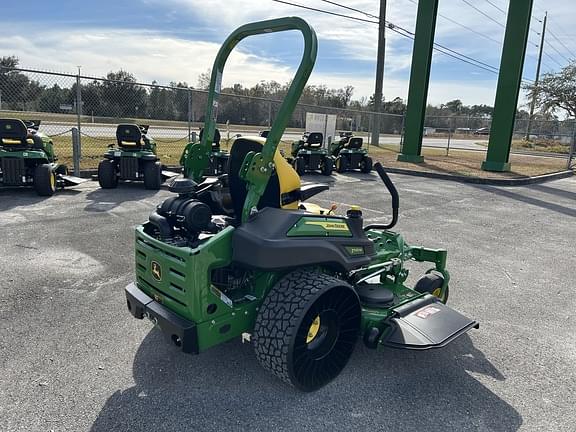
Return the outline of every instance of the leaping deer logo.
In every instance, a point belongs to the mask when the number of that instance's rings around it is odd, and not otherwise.
[[[159,263],[155,261],[152,261],[151,264],[151,271],[153,278],[157,280],[157,281],[161,281],[162,276],[162,272],[161,267]]]

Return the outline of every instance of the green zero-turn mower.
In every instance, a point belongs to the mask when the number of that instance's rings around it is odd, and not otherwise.
[[[324,175],[329,176],[332,174],[334,161],[325,148],[323,148],[323,134],[319,132],[303,133],[302,139],[292,143],[291,150],[291,161],[294,168],[299,175],[314,171],[319,171]]]
[[[109,149],[104,155],[104,159],[98,165],[98,180],[101,187],[107,189],[116,188],[120,180],[143,181],[146,189],[159,190],[163,181],[161,164],[156,154],[156,144],[153,138],[148,135],[148,125],[126,124],[118,124],[116,131],[116,143],[108,145]]]
[[[363,139],[360,137],[355,137],[349,132],[341,132],[339,140],[332,143],[330,147],[330,153],[335,159],[335,167],[338,173],[343,173],[349,170],[355,170],[357,169],[364,173],[368,173],[371,172],[373,165],[373,160],[369,157],[366,149],[362,148],[363,144]]]
[[[229,154],[220,147],[221,136],[219,130],[215,128],[214,135],[211,146],[210,161],[208,167],[204,170],[204,174],[208,176],[215,176],[225,174],[229,158]],[[188,155],[190,150],[196,143],[192,142],[185,147],[180,159],[180,164],[183,168],[183,174],[187,177],[189,176],[189,172],[192,168]],[[204,128],[200,128],[199,138],[201,142],[202,140],[204,132]]]
[[[86,180],[68,175],[67,166],[58,163],[54,150],[52,139],[48,136],[38,131],[41,120],[0,119],[0,185],[7,186],[33,186],[39,196],[52,196],[58,187],[77,185]]]
[[[220,49],[212,69],[203,141],[190,149],[192,169],[189,176],[175,180],[169,188],[176,194],[159,205],[146,222],[135,229],[136,281],[126,287],[127,306],[133,316],[140,319],[146,317],[162,330],[170,342],[184,352],[197,354],[238,336],[253,344],[259,362],[280,379],[304,391],[313,391],[325,385],[340,373],[348,361],[358,339],[375,350],[390,347],[420,350],[443,346],[478,324],[446,306],[449,276],[446,268],[446,251],[408,245],[400,234],[390,231],[397,219],[399,198],[396,189],[380,164],[374,166],[392,196],[393,218],[391,223],[364,226],[361,209],[352,206],[345,216],[336,216],[330,211],[304,202],[307,198],[327,188],[326,184],[301,186],[299,176],[277,150],[279,141],[315,62],[317,43],[314,31],[301,18],[292,17],[246,24],[232,33]],[[239,137],[233,142],[226,176],[202,178],[202,172],[208,166],[223,67],[233,47],[246,36],[296,29],[303,33],[305,44],[303,58],[268,137]],[[409,272],[403,264],[411,260],[432,263],[432,267],[412,288],[404,285]],[[222,206],[218,201],[226,193],[230,194],[233,210],[231,215],[219,210]]]

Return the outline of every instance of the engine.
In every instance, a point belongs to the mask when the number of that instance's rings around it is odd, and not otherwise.
[[[213,214],[210,206],[199,198],[201,194],[197,184],[189,179],[176,179],[169,188],[178,195],[167,199],[150,214],[149,222],[144,229],[148,234],[164,242],[180,246],[196,247],[203,234],[212,234],[218,232],[223,226],[213,222]]]

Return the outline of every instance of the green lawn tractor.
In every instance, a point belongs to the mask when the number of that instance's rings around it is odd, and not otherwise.
[[[338,173],[343,173],[349,170],[355,170],[357,169],[364,173],[368,173],[371,172],[373,165],[373,160],[369,157],[366,149],[362,148],[363,144],[363,138],[353,136],[351,132],[340,132],[340,139],[330,145],[330,153],[335,159],[335,167]]]
[[[148,125],[118,124],[116,131],[117,143],[108,145],[109,149],[104,155],[104,159],[98,165],[98,180],[101,187],[107,189],[116,188],[120,180],[143,181],[145,189],[156,190],[160,189],[162,182],[162,169],[159,159],[156,154],[156,144],[152,137],[148,136]]]
[[[308,172],[319,171],[326,176],[331,176],[333,169],[333,159],[325,148],[323,148],[323,134],[318,132],[304,134],[301,140],[293,141],[291,149],[291,161],[296,171],[300,176]]]
[[[229,158],[229,154],[220,147],[221,136],[219,130],[215,129],[213,140],[211,146],[210,161],[208,166],[203,173],[208,176],[218,176],[226,173],[226,170]],[[189,161],[190,161],[189,154],[190,151],[196,143],[192,142],[185,147],[180,159],[180,164],[183,168],[183,172],[185,176],[189,176],[188,172],[191,168]],[[199,138],[201,142],[202,140],[204,132],[204,128],[200,128]]]
[[[78,185],[85,180],[68,175],[67,166],[57,163],[57,158],[55,154],[52,139],[48,136],[38,131],[40,124],[40,120],[0,119],[0,186],[33,186],[39,196],[52,196],[58,187],[62,188],[66,186]]]
[[[125,288],[128,309],[134,317],[148,319],[162,330],[171,344],[186,353],[198,354],[234,338],[250,341],[262,366],[284,381],[303,391],[318,390],[337,376],[345,367],[358,340],[375,349],[390,347],[418,350],[442,347],[478,324],[445,305],[448,295],[449,274],[446,268],[446,251],[408,245],[400,234],[389,230],[397,222],[399,198],[395,187],[380,164],[374,167],[392,196],[393,216],[391,223],[364,226],[360,208],[352,206],[343,217],[306,201],[329,186],[324,185],[302,185],[298,174],[276,149],[314,65],[317,48],[316,34],[303,19],[292,17],[247,24],[234,31],[221,47],[212,69],[203,140],[190,149],[190,176],[176,179],[169,188],[174,194],[155,209],[145,224],[136,227],[135,240],[136,280]],[[237,137],[232,144],[227,173],[220,177],[203,177],[203,172],[208,166],[223,68],[232,49],[246,36],[297,29],[305,36],[303,58],[272,127],[267,137]],[[406,285],[408,261],[431,262],[431,268],[412,288]],[[222,212],[222,200],[231,199],[233,213]]]

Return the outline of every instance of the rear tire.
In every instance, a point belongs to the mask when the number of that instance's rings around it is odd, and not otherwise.
[[[33,182],[35,190],[39,196],[51,196],[55,193],[56,189],[56,175],[52,168],[51,164],[41,164],[36,167],[34,173],[34,177]]]
[[[362,159],[360,168],[362,173],[370,173],[372,169],[373,163],[372,159],[369,157],[367,156]]]
[[[110,160],[106,159],[100,162],[98,166],[98,181],[101,188],[105,189],[109,189],[116,188],[118,184],[118,178],[116,170],[116,166],[114,162]]]
[[[143,167],[144,179],[144,183],[145,189],[152,190],[159,190],[161,186],[162,181],[161,172],[161,166],[160,162],[156,161],[157,162],[145,162]]]
[[[283,278],[273,287],[263,302],[256,320],[253,337],[253,341],[256,355],[261,365],[285,382],[305,392],[317,390],[339,375],[349,360],[359,335],[361,318],[361,309],[358,296],[351,286],[341,280],[325,274],[308,271],[294,271]]]
[[[348,161],[345,157],[339,156],[336,161],[336,168],[338,173],[343,173],[347,171],[348,169]]]
[[[294,160],[294,168],[298,175],[301,176],[305,174],[306,170],[305,165],[305,161],[304,159],[300,157],[296,157]]]
[[[333,170],[333,162],[331,158],[325,157],[322,163],[322,166],[321,173],[326,176],[330,176],[332,174]]]
[[[422,276],[416,283],[414,287],[414,290],[420,293],[427,293],[432,295],[438,298],[441,302],[445,304],[447,302],[449,294],[449,289],[448,285],[443,291],[442,287],[444,283],[444,278],[440,275],[436,273],[429,273]]]

